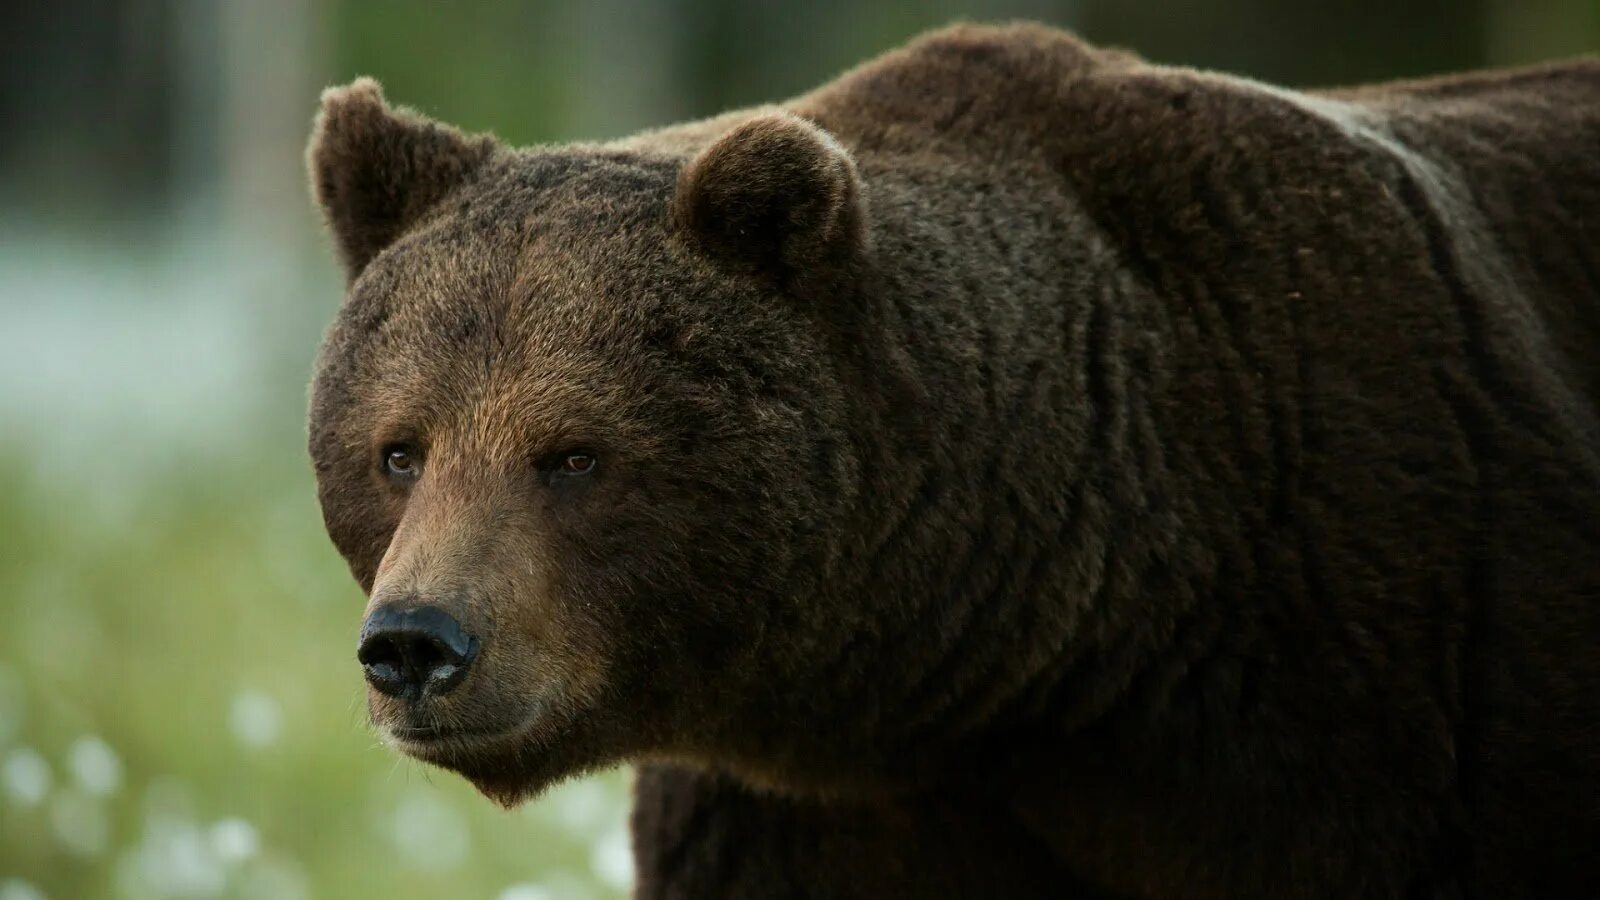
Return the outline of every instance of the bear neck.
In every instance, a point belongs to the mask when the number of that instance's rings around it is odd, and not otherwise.
[[[873,219],[872,263],[846,305],[858,311],[839,346],[840,368],[859,402],[840,441],[858,448],[860,472],[833,532],[848,537],[831,548],[795,609],[825,630],[789,659],[777,648],[768,662],[809,687],[793,704],[765,694],[728,721],[733,734],[717,759],[764,786],[831,792],[927,782],[981,756],[998,735],[1065,741],[1118,709],[1140,681],[1188,652],[1180,643],[1225,627],[1206,604],[1224,579],[1218,548],[1237,544],[1250,499],[1217,466],[1236,433],[1187,396],[1209,350],[1184,346],[1185,313],[1138,279],[1070,198],[1010,176],[949,172],[932,179],[901,162],[879,168],[867,158]]]

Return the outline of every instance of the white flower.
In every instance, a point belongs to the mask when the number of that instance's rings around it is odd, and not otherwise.
[[[460,812],[435,793],[413,789],[402,798],[390,823],[390,836],[403,861],[417,868],[429,871],[447,870],[462,863],[469,852],[469,838],[466,821]]]
[[[280,705],[272,696],[256,689],[245,689],[236,695],[231,706],[229,719],[231,730],[238,741],[249,747],[267,747],[279,739],[282,728],[282,714]]]
[[[21,806],[36,806],[43,801],[51,789],[52,777],[48,763],[39,753],[28,747],[20,747],[9,753],[0,769],[0,782],[9,796]]]
[[[626,826],[621,826],[608,831],[593,847],[590,859],[591,870],[600,881],[618,890],[625,891],[632,887],[634,879],[634,865],[630,837]]]
[[[583,837],[596,837],[610,820],[614,804],[603,783],[599,779],[589,778],[567,782],[549,793],[539,803],[532,806],[536,814],[553,815],[559,827],[570,834]]]
[[[299,865],[291,860],[261,857],[247,862],[233,882],[238,900],[305,900],[311,896],[310,886],[306,875]]]
[[[32,884],[21,879],[11,878],[0,883],[0,900],[46,900],[46,895],[38,888]]]
[[[76,740],[69,748],[67,756],[67,765],[79,785],[88,793],[98,796],[110,796],[119,789],[122,779],[122,764],[114,750],[103,740],[95,736],[84,736]]]
[[[79,791],[69,789],[57,793],[50,803],[49,816],[52,831],[59,844],[69,852],[79,857],[90,858],[102,855],[109,845],[111,828],[108,816],[102,804],[94,797]]]
[[[248,822],[239,818],[226,818],[213,823],[209,832],[209,839],[214,854],[225,863],[233,864],[242,862],[256,855],[259,849],[259,837],[255,828]]]
[[[195,827],[174,824],[169,826],[152,828],[138,849],[137,858],[138,879],[160,896],[196,897],[215,896],[221,892],[226,883],[226,872],[203,834]]]

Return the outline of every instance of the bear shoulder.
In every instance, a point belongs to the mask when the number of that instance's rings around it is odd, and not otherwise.
[[[957,24],[926,34],[907,45],[874,58],[807,93],[776,105],[818,124],[851,149],[861,153],[912,154],[931,149],[971,154],[999,141],[1015,150],[1060,125],[1051,112],[1064,86],[1100,70],[1144,65],[1133,53],[1094,47],[1064,30],[1023,22],[1003,25]],[[753,117],[774,109],[764,106],[731,111],[717,116],[639,133],[607,145],[616,149],[691,155]]]
[[[1148,67],[1131,52],[1094,47],[1065,31],[1026,22],[995,26],[962,23],[932,32],[901,48],[873,59],[787,104],[793,111],[817,121],[849,144],[893,152],[917,152],[931,146],[1039,145],[1049,133],[1065,125],[1054,113],[1066,88],[1103,72]]]

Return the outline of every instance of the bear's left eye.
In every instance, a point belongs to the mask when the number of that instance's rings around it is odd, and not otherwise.
[[[414,449],[406,445],[390,445],[383,450],[383,464],[386,471],[392,478],[407,479],[415,478],[419,473],[421,461],[420,454]]]
[[[594,455],[580,452],[566,454],[562,459],[558,470],[560,474],[573,476],[588,475],[596,468],[597,460]]]
[[[559,452],[552,453],[539,457],[535,465],[541,482],[548,486],[554,487],[564,482],[583,479],[594,474],[598,467],[599,461],[597,454],[587,449],[570,449]]]

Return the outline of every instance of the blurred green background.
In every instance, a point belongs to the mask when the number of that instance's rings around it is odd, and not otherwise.
[[[397,759],[366,728],[354,644],[363,600],[322,533],[304,448],[303,401],[311,357],[342,290],[302,184],[301,152],[319,89],[366,73],[382,79],[391,99],[519,143],[605,137],[799,92],[862,59],[953,18],[1036,17],[1165,61],[1224,68],[1291,85],[1333,84],[1551,58],[1600,48],[1600,0],[1277,0],[943,0],[919,4],[873,0],[597,0],[556,4],[494,0],[64,0],[7,4],[0,36],[0,478],[0,898],[327,897],[604,898],[628,891],[625,772],[571,784],[515,812],[500,812],[452,777]]]

